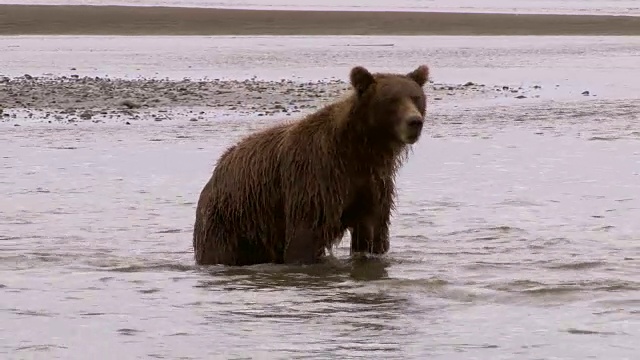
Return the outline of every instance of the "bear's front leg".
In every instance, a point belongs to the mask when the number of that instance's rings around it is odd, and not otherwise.
[[[308,222],[301,222],[287,227],[286,244],[284,255],[284,264],[314,264],[319,262],[324,252],[324,248],[321,237],[318,233],[318,230],[314,231]]]
[[[388,252],[390,246],[389,237],[389,220],[382,218],[374,227],[374,233],[373,240],[371,248],[371,253],[376,254],[384,254]]]
[[[351,229],[351,254],[358,253],[385,254],[389,248],[389,239],[388,224],[382,219],[378,223],[364,222],[359,223]]]
[[[361,221],[356,224],[350,229],[351,237],[351,244],[350,251],[352,255],[355,253],[371,253],[373,249],[372,250],[374,239],[374,233],[373,224],[369,221]]]
[[[389,239],[389,226],[391,211],[393,207],[394,189],[392,182],[383,180],[379,178],[375,180],[375,191],[368,199],[368,204],[366,213],[360,214],[356,224],[351,227],[351,254],[361,252],[375,254],[384,254],[388,251],[390,246]],[[359,201],[365,203],[364,199]]]

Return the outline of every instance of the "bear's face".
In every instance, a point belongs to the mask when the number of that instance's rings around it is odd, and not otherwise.
[[[351,83],[359,99],[359,104],[368,110],[367,116],[370,128],[390,134],[393,140],[405,144],[413,144],[418,141],[422,131],[426,110],[426,97],[422,87],[428,81],[429,69],[425,64],[407,74],[386,74],[382,73],[372,74],[364,68],[359,66],[353,68],[350,75]]]

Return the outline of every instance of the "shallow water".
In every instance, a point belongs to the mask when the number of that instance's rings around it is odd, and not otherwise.
[[[73,5],[126,5],[149,6],[174,6],[230,8],[307,10],[365,10],[388,11],[429,11],[503,13],[534,13],[620,15],[640,15],[640,7],[636,0],[392,0],[369,0],[365,2],[360,0],[227,0],[80,0],[0,0],[0,3],[52,4]]]
[[[576,134],[541,134],[526,127],[506,126],[497,134],[491,134],[495,126],[476,126],[473,136],[446,130],[456,125],[435,125],[437,137],[423,139],[399,175],[399,210],[392,223],[392,250],[385,259],[349,262],[346,240],[328,264],[304,268],[265,265],[242,269],[194,268],[190,245],[194,203],[216,157],[224,147],[258,122],[246,119],[232,122],[120,125],[103,124],[2,126],[1,131],[0,191],[6,200],[0,204],[0,291],[1,353],[13,358],[74,359],[154,356],[160,358],[326,358],[331,355],[343,358],[510,358],[633,359],[637,353],[640,324],[640,134],[621,129],[615,132],[628,138],[608,139]],[[463,122],[479,113],[460,117]]]
[[[630,81],[599,97],[569,96],[564,100],[536,99],[520,103],[468,102],[458,107],[453,101],[430,102],[430,125],[398,177],[398,210],[392,221],[392,246],[389,255],[379,259],[349,260],[347,237],[326,264],[308,267],[262,265],[248,268],[196,267],[192,259],[191,232],[197,197],[221,151],[245,133],[273,123],[273,118],[211,116],[205,121],[154,121],[58,124],[20,118],[0,124],[0,358],[13,359],[126,359],[355,358],[417,359],[635,359],[639,350],[640,318],[640,103]],[[556,71],[536,68],[543,88],[553,87]],[[616,73],[626,62],[614,59],[599,66],[599,71]],[[606,89],[607,79],[593,76],[592,89]],[[388,50],[388,61],[399,63],[405,54]],[[133,54],[125,70],[135,72],[131,64],[145,61]],[[346,64],[326,62],[329,72]],[[24,71],[16,62],[7,72]],[[54,67],[50,72],[65,72],[67,67]],[[181,63],[173,57],[167,68]]]

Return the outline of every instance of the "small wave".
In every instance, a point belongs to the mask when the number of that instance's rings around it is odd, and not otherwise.
[[[441,288],[451,284],[449,282],[443,279],[435,277],[430,278],[418,279],[387,279],[383,280],[378,284],[385,285],[400,288],[410,287],[411,288],[434,289]]]
[[[30,225],[34,224],[34,222],[29,220],[21,219],[13,219],[8,221],[7,220],[6,224],[13,225]],[[16,192],[18,193],[12,193],[15,194],[23,194],[20,192]]]
[[[587,139],[589,141],[612,141],[621,139],[621,137],[619,136],[593,136]]]
[[[75,150],[79,148],[75,146],[74,146],[51,146],[50,149],[65,150]]]
[[[44,311],[28,310],[14,309],[9,310],[14,314],[17,315],[25,316],[38,317],[53,317],[57,315],[58,314],[54,314]]]
[[[438,346],[449,346],[458,349],[495,349],[499,348],[499,346],[494,344],[479,344],[457,343],[440,343],[442,344],[438,344]]]
[[[612,309],[629,308],[636,308],[640,309],[640,299],[606,299],[598,301],[601,306]],[[610,311],[619,311],[617,310],[607,310]],[[602,312],[605,313],[607,312]]]
[[[447,236],[454,236],[468,234],[473,234],[483,232],[497,232],[501,234],[520,233],[525,232],[525,230],[517,227],[502,225],[504,226],[497,226],[476,228],[472,228],[461,230],[455,231],[445,234]],[[487,235],[487,237],[492,237],[491,235]]]
[[[189,336],[192,334],[185,332],[178,332],[170,334],[167,336]]]
[[[17,347],[15,350],[18,351],[27,351],[25,350],[34,351],[47,351],[55,349],[68,349],[68,347],[60,345],[48,344],[40,344],[36,345],[33,345]]]
[[[121,335],[128,336],[134,336],[143,331],[135,329],[129,328],[122,328],[117,330],[117,333]]]
[[[527,289],[534,287],[544,286],[544,284],[540,282],[529,280],[517,280],[512,282],[497,284],[491,284],[486,287],[493,290],[504,291],[519,291]]]
[[[520,265],[523,262],[517,261],[507,262],[509,261],[501,262],[478,261],[474,263],[463,265],[464,269],[476,271],[474,270],[497,269],[503,269],[507,267]],[[484,252],[454,252],[449,255],[458,255],[462,254],[477,255],[484,255],[489,254]]]
[[[156,232],[156,233],[161,234],[171,234],[184,232],[184,230],[180,229],[167,229],[165,230],[161,230]]]
[[[7,241],[16,240],[20,240],[24,239],[23,237],[13,236],[0,235],[0,241]]]
[[[545,239],[539,238],[531,241],[527,246],[530,249],[535,249],[535,250],[562,245],[570,244],[571,241],[567,238],[561,237],[557,237],[555,238]]]
[[[571,334],[584,335],[618,335],[622,333],[620,333],[604,331],[598,331],[583,329],[570,328],[565,330],[564,331]]]
[[[81,316],[99,316],[106,315],[106,313],[98,312],[86,312],[78,314]]]
[[[608,292],[617,291],[634,291],[640,289],[640,283],[614,280],[608,281],[592,281],[570,282],[555,284],[546,284],[541,282],[530,280],[519,280],[501,284],[493,284],[486,287],[493,290],[537,296],[560,295],[568,294],[586,291],[604,291]]]
[[[598,231],[607,232],[612,230],[615,229],[615,226],[607,225],[606,226],[598,227],[592,230],[594,231]]]
[[[150,294],[159,292],[162,290],[159,288],[150,288],[148,289],[144,289],[138,290],[139,293],[144,294]]]
[[[117,266],[109,267],[102,268],[101,270],[107,271],[127,273],[140,272],[156,272],[160,271],[181,272],[187,272],[194,271],[197,269],[195,265],[191,265],[168,263],[163,264],[152,264],[146,265],[142,264],[130,265]]]
[[[52,211],[48,212],[49,214],[60,215],[72,215],[76,214],[75,212],[62,209],[58,208],[59,209],[50,210]]]
[[[508,199],[500,202],[495,205],[498,205],[503,206],[526,207],[536,207],[543,206],[543,204],[525,200],[512,199]]]
[[[567,270],[579,270],[590,269],[606,265],[606,262],[602,261],[586,261],[582,262],[578,262],[562,264],[552,264],[545,267],[550,269]]]
[[[71,257],[57,254],[30,253],[28,254],[9,254],[0,256],[0,265],[9,267],[12,270],[18,270],[27,269],[39,266],[49,266],[61,264],[70,261]]]
[[[560,285],[556,286],[550,285],[543,285],[533,288],[520,290],[518,292],[535,296],[560,295],[573,293],[582,291],[586,290],[579,286],[571,285]]]
[[[593,290],[613,292],[622,291],[633,291],[640,290],[640,283],[636,282],[627,282],[622,281],[609,284],[603,284],[594,288]]]

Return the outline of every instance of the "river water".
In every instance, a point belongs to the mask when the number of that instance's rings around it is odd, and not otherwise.
[[[126,126],[120,122],[59,124],[18,117],[0,123],[0,357],[8,359],[332,359],[636,359],[640,349],[640,125],[640,101],[631,60],[638,55],[637,38],[536,38],[525,44],[519,38],[357,38],[358,42],[395,43],[382,49],[369,47],[371,68],[384,65],[397,70],[411,69],[423,59],[441,81],[479,80],[488,83],[525,84],[536,78],[542,89],[539,98],[429,101],[429,125],[398,177],[398,210],[392,221],[390,254],[380,259],[349,260],[347,238],[324,265],[305,267],[263,265],[243,268],[195,267],[192,256],[191,235],[196,199],[221,151],[246,133],[279,120],[268,117],[206,115],[206,121],[139,121]],[[0,39],[8,50],[3,73],[64,73],[71,65],[88,72],[120,70],[119,76],[135,76],[145,71],[187,76],[220,72],[229,64],[229,75],[282,76],[287,65],[309,79],[324,71],[345,78],[343,71],[365,55],[362,47],[335,47],[336,38],[320,38],[311,46],[295,38],[192,38],[171,49],[168,38],[152,38],[145,49],[138,38],[94,41],[71,37],[14,37]],[[216,57],[184,51],[185,47],[219,42]],[[152,56],[155,47],[175,56]],[[326,56],[309,62],[310,54]],[[314,61],[323,62],[325,68],[318,70]],[[138,49],[123,56],[129,46]]]

